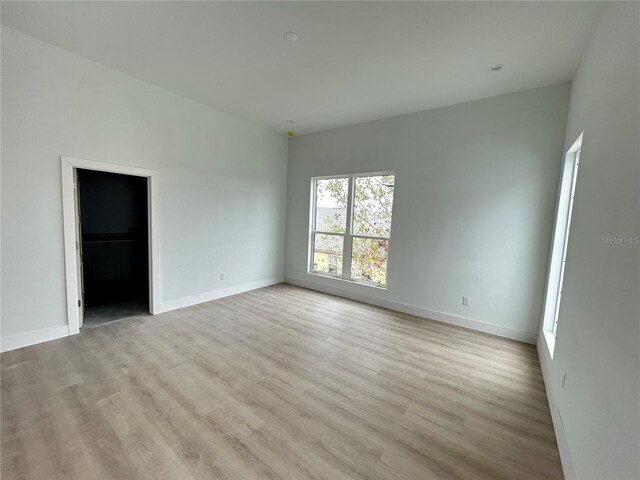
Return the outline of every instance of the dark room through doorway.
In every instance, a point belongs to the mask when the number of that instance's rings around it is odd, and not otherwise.
[[[81,169],[77,169],[81,236],[82,242],[82,289],[84,312],[81,327],[86,329],[112,321],[149,314],[148,201],[148,180],[144,177]]]

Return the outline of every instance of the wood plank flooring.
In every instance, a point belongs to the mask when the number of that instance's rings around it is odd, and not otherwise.
[[[287,285],[282,284],[152,317],[136,317],[103,325],[60,340],[1,354],[1,471],[3,479],[132,479],[136,478],[313,479],[553,479],[563,477],[535,347]]]

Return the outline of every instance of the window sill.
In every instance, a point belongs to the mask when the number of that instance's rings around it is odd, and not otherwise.
[[[555,346],[556,338],[551,331],[544,330],[543,332],[545,339],[550,355],[550,356],[553,360]]]
[[[382,290],[387,290],[387,285],[379,285],[372,283],[344,278],[329,274],[322,273],[313,271],[309,271],[308,274],[311,275],[330,279],[345,282],[349,284],[359,285],[371,288]]]

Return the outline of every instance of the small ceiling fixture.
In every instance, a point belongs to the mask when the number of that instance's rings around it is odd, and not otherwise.
[[[490,67],[490,69],[491,71],[495,72],[500,71],[503,67],[503,65],[501,64],[496,64]]]
[[[297,41],[298,39],[298,35],[294,32],[290,31],[283,33],[283,38],[288,41],[292,43]]]
[[[289,119],[288,120],[287,118],[286,123],[288,123],[290,127],[293,127],[294,121],[295,120]],[[288,131],[287,133],[289,137],[292,137],[296,135],[296,132],[294,131]]]

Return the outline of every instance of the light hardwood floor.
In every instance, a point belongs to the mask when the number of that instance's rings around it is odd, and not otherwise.
[[[83,331],[80,335],[1,354],[1,467],[2,479],[122,479],[149,478],[306,479],[388,478],[413,480],[437,478],[498,479],[551,479],[563,477],[535,347],[283,284],[152,317],[130,318]]]

